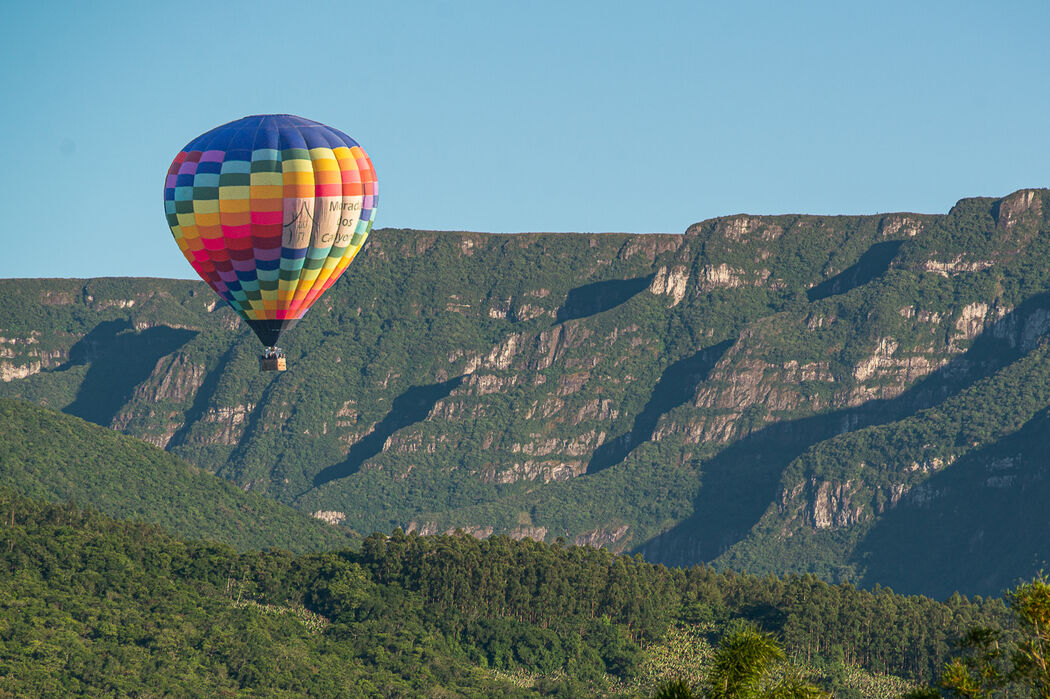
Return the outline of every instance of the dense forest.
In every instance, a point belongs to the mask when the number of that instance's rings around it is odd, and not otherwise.
[[[1003,599],[932,599],[824,583],[810,575],[781,578],[720,573],[705,567],[670,569],[607,550],[494,536],[483,541],[464,534],[422,536],[400,532],[367,537],[359,548],[297,555],[280,549],[238,552],[225,544],[178,539],[152,524],[119,521],[72,503],[50,504],[3,489],[0,502],[0,692],[20,696],[110,695],[115,696],[648,696],[673,678],[699,686],[723,638],[745,625],[774,637],[784,650],[786,666],[835,696],[893,696],[936,680],[967,628],[996,628],[1005,647],[1017,638]]]

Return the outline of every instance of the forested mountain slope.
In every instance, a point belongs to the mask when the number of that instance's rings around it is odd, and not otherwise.
[[[241,549],[276,547],[298,552],[315,551],[343,547],[360,540],[352,531],[329,525],[261,496],[241,491],[233,485],[151,445],[55,411],[19,401],[0,399],[0,483],[14,492],[55,502],[71,500],[115,516],[157,524],[182,537],[211,539]]]
[[[307,511],[333,511],[355,530],[467,531],[604,545],[670,563],[714,561],[757,571],[814,570],[827,577],[945,596],[955,589],[987,595],[1034,573],[1050,555],[1031,515],[1039,506],[1047,386],[1041,342],[1050,326],[1050,193],[1024,189],[1002,199],[963,199],[947,215],[804,216],[733,216],[698,223],[682,235],[483,234],[377,230],[352,268],[284,341],[291,369],[282,375],[257,373],[255,340],[202,283],[144,279],[2,281],[0,393],[42,403],[142,438],[244,487]]]

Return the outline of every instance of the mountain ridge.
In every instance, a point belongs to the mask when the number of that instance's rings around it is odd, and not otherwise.
[[[248,331],[198,282],[116,280],[0,282],[0,289],[17,302],[0,311],[0,393],[83,413],[90,406],[97,421],[153,442],[240,485],[308,511],[337,511],[357,530],[470,531],[610,546],[671,563],[731,560],[760,571],[779,564],[770,552],[783,527],[776,497],[794,488],[792,461],[840,433],[900,422],[947,399],[1033,351],[1050,327],[1048,191],[1027,189],[1002,198],[962,199],[947,215],[891,213],[870,216],[736,215],[696,223],[683,234],[502,234],[377,230],[358,260],[285,342],[291,370],[280,376],[259,375]],[[825,577],[865,580],[864,564],[833,555],[820,568]],[[833,535],[859,542],[863,523],[830,515]],[[884,464],[898,484],[911,473],[893,451]],[[1000,585],[954,576],[964,591],[990,593]],[[116,397],[99,408],[92,385],[110,385]],[[808,508],[838,485],[803,490]],[[126,358],[135,357],[145,369],[131,377]],[[705,540],[700,555],[680,553]],[[874,521],[885,515],[869,507],[864,515]],[[837,473],[854,467],[840,458]],[[1035,573],[1020,565],[1014,577]]]

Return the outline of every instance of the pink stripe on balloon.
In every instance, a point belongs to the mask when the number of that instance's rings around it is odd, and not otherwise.
[[[245,224],[241,225],[222,225],[222,229],[224,237],[229,238],[242,238],[249,237],[251,232],[251,228],[250,224]]]
[[[209,150],[202,153],[200,160],[202,162],[222,162],[225,155],[225,151],[219,150]]]
[[[251,223],[257,225],[271,225],[283,223],[283,211],[251,211]]]
[[[318,297],[322,294],[325,289],[324,285],[319,285],[312,288],[303,299],[301,303],[297,307],[301,309],[302,313],[311,307]]]

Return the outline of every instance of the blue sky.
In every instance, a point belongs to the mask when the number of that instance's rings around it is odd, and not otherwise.
[[[4,3],[0,9],[0,83],[5,105],[0,114],[5,164],[0,170],[1,277],[154,276],[196,278],[172,240],[163,216],[163,179],[171,159],[190,139],[222,123],[255,113],[291,113],[330,124],[356,138],[372,156],[381,184],[376,226],[500,232],[561,231],[680,232],[698,220],[737,213],[868,214],[889,211],[946,212],[960,197],[997,195],[1050,183],[1050,2],[1025,2],[438,2],[97,2]]]

